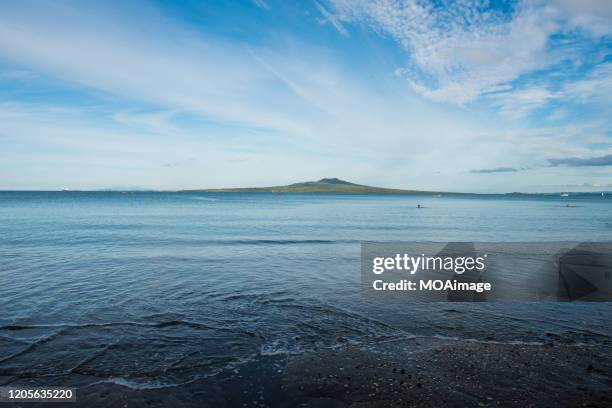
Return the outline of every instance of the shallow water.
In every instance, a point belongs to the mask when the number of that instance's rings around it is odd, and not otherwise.
[[[612,201],[599,198],[432,197],[299,194],[128,193],[94,192],[0,192],[0,376],[83,374],[141,387],[180,383],[209,375],[262,354],[298,353],[307,350],[340,346],[348,342],[374,348],[379,342],[412,336],[437,336],[498,342],[610,343],[612,338],[611,303],[487,303],[483,304],[425,303],[394,305],[369,305],[360,300],[360,241],[609,241],[612,236]]]

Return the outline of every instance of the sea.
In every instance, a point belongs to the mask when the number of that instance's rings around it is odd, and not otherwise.
[[[306,352],[350,346],[374,349],[393,340],[411,338],[439,338],[463,341],[539,344],[612,344],[612,302],[495,302],[473,303],[418,302],[403,304],[370,304],[360,297],[360,250],[362,242],[464,242],[612,241],[612,199],[594,195],[576,197],[483,195],[472,196],[234,193],[164,192],[75,192],[0,192],[0,384],[19,378],[86,378],[93,382],[113,382],[136,388],[153,388],[181,384],[230,370],[262,356],[289,356]]]

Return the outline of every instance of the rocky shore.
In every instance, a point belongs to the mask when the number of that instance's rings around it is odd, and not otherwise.
[[[414,338],[406,340],[381,343],[372,348],[348,346],[333,350],[314,351],[299,355],[264,356],[216,375],[178,386],[152,389],[135,389],[104,381],[92,384],[90,378],[71,377],[70,381],[77,389],[77,404],[72,403],[65,406],[150,407],[173,406],[214,407],[386,407],[390,406],[409,407],[612,407],[612,348],[602,345],[524,344],[448,340],[431,338]],[[20,379],[12,383],[36,385],[41,379]],[[47,386],[50,381],[65,386],[67,378],[44,379]]]

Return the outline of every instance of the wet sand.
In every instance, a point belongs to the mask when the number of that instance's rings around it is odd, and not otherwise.
[[[77,402],[64,406],[149,407],[295,407],[466,407],[612,407],[612,350],[609,346],[548,344],[544,345],[511,344],[416,338],[407,340],[382,343],[369,350],[348,345],[335,350],[316,351],[294,356],[264,356],[236,368],[224,371],[215,376],[174,387],[155,389],[138,390],[111,383],[101,383],[85,386],[92,378],[75,376],[65,377],[21,379],[3,378],[3,383],[22,384],[66,385],[67,380],[77,388]]]

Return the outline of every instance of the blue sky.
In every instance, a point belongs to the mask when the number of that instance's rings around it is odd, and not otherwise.
[[[572,0],[517,2],[349,0],[285,1],[69,2],[3,1],[0,10],[0,189],[87,189],[136,187],[162,189],[276,185],[333,176],[365,184],[403,188],[482,192],[535,191],[612,191],[612,1]]]

